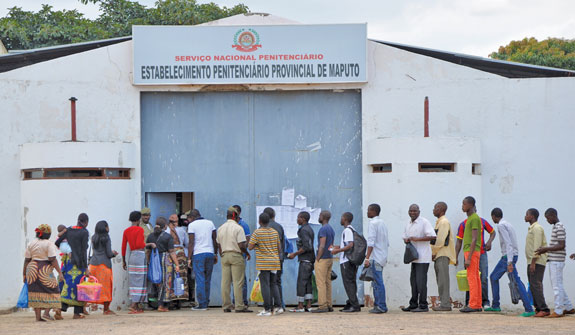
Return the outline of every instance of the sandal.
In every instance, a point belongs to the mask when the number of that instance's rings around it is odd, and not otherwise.
[[[73,319],[84,319],[86,318],[85,315],[79,314],[74,314]]]
[[[104,311],[103,314],[104,315],[116,315],[116,313],[110,310],[106,310],[108,311]]]
[[[63,318],[61,314],[61,311],[59,310],[55,312],[54,319],[57,320],[63,320]]]
[[[144,311],[140,310],[131,309],[128,314],[139,314],[144,313],[142,312]]]
[[[164,307],[158,307],[157,311],[160,312],[169,312],[169,309]]]
[[[298,313],[302,313],[306,312],[306,309],[304,308],[300,309],[294,308],[295,309],[291,309],[290,312]]]

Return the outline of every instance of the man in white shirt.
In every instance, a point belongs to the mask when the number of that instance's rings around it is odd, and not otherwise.
[[[353,228],[351,225],[353,218],[353,214],[349,212],[342,213],[342,215],[340,223],[344,228],[342,232],[340,246],[334,246],[332,252],[333,255],[340,253],[340,269],[343,283],[348,299],[344,308],[339,311],[341,312],[360,312],[361,308],[357,296],[357,274],[358,266],[349,262],[345,254],[345,253],[353,248]]]
[[[510,280],[514,279],[525,310],[520,316],[525,317],[529,317],[535,314],[530,303],[526,289],[517,272],[516,265],[518,258],[518,247],[516,235],[514,227],[503,218],[503,214],[501,208],[494,208],[491,212],[491,216],[493,221],[497,226],[501,249],[502,254],[501,258],[493,270],[490,276],[493,297],[491,307],[485,308],[484,311],[489,312],[501,312],[500,305],[499,280],[506,272]]]
[[[193,267],[196,284],[196,300],[198,305],[191,310],[207,310],[209,302],[211,277],[214,264],[217,263],[217,252],[216,229],[212,221],[203,218],[197,209],[193,209],[189,216],[192,221],[188,226],[189,241],[188,252],[190,258],[189,262]]]
[[[386,313],[387,311],[385,288],[382,275],[382,271],[387,262],[389,244],[387,227],[379,216],[381,209],[378,204],[369,204],[367,212],[367,216],[369,219],[369,230],[367,238],[367,252],[364,267],[373,267],[374,280],[371,282],[374,296],[374,308],[368,313],[377,314]]]
[[[419,257],[411,263],[411,269],[410,280],[412,295],[408,306],[401,309],[406,312],[428,312],[427,293],[427,274],[432,257],[432,252],[430,242],[432,239],[436,238],[436,234],[432,225],[428,220],[420,216],[420,210],[418,205],[412,204],[409,208],[409,215],[411,220],[406,226],[402,237],[405,243],[412,243],[416,249]]]

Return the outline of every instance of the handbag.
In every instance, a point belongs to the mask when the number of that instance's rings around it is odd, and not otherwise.
[[[150,256],[150,261],[148,271],[148,280],[154,284],[158,284],[162,282],[163,276],[160,258],[157,248],[154,248]]]
[[[28,286],[27,282],[25,282],[21,290],[18,301],[17,302],[17,307],[20,308],[28,308]]]
[[[451,228],[448,232],[448,233],[444,242],[443,246],[447,247],[449,245],[451,230]],[[436,244],[436,239],[434,239],[430,241],[431,246]],[[435,233],[437,234],[438,233],[438,229],[435,229]]]
[[[404,255],[404,264],[408,264],[418,259],[419,256],[417,250],[414,245],[410,242],[408,242],[407,244],[406,242],[406,247]]]
[[[331,272],[331,276],[330,277],[331,281],[333,281],[337,279],[338,277],[337,273],[334,273],[336,272],[332,270]]]
[[[371,266],[367,267],[365,267],[363,268],[359,278],[362,281],[373,281],[374,277],[373,271],[373,267]]]
[[[519,288],[518,290],[518,285],[513,274],[510,273],[508,274],[509,278],[509,285],[511,297],[511,300],[513,304],[518,304],[520,299]]]

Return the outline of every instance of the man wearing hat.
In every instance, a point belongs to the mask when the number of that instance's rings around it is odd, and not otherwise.
[[[144,240],[147,240],[148,236],[148,235],[152,233],[154,228],[152,224],[150,223],[151,211],[149,208],[146,207],[141,209],[141,220],[139,226],[143,228],[144,230]]]

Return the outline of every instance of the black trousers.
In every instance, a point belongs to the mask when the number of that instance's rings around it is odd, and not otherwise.
[[[270,271],[260,271],[259,277],[262,296],[264,301],[264,309],[271,312],[273,307],[281,307],[281,302],[277,285],[276,275]]]
[[[358,266],[351,263],[348,261],[340,265],[340,267],[344,288],[349,299],[346,302],[346,308],[350,307],[355,309],[359,309],[361,307],[358,300],[357,295],[357,276]]]
[[[529,272],[529,265],[527,271],[530,288],[533,298],[533,303],[537,312],[541,311],[548,312],[550,311],[545,301],[543,290],[543,286],[542,282],[544,277],[545,269],[545,265],[536,264],[534,273]]]
[[[74,314],[78,315],[83,313],[84,306],[72,306],[74,310]],[[61,303],[61,310],[64,312],[68,311],[66,310],[71,306],[66,303]]]
[[[282,270],[277,271],[275,277],[276,284],[278,288],[279,292],[279,296],[280,302],[281,307],[285,308],[284,302],[283,300],[283,296],[282,283],[281,279],[283,267],[283,262],[282,260],[280,264]]]
[[[410,282],[411,286],[412,296],[409,302],[409,308],[414,309],[418,307],[424,309],[428,308],[427,297],[427,274],[429,267],[429,263],[411,263],[411,267]]]
[[[314,267],[314,264],[310,262],[300,262],[299,264],[297,282],[297,296],[298,302],[302,302],[305,300],[312,300],[313,298],[312,279],[312,275]]]

